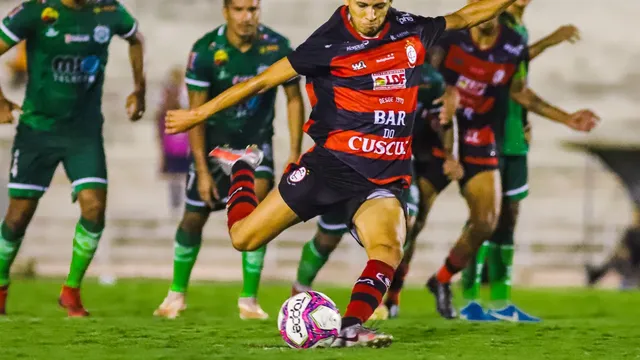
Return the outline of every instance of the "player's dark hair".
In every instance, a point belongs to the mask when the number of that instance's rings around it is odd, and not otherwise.
[[[228,7],[231,3],[234,0],[224,0],[223,5],[224,7]]]

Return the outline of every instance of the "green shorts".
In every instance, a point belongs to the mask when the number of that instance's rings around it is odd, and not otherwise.
[[[527,197],[529,192],[528,179],[527,155],[512,156],[504,155],[500,157],[499,164],[502,184],[503,194],[505,198],[514,201],[519,201]]]
[[[350,230],[347,225],[348,219],[345,219],[344,211],[341,209],[337,209],[322,215],[318,218],[318,230],[323,233],[331,235],[337,235],[341,236]],[[419,197],[419,190],[417,184],[413,183],[408,191],[403,192],[403,196],[405,199],[407,207],[407,216],[416,216],[418,211]]]
[[[193,162],[190,164],[185,191],[185,202],[186,210],[190,212],[196,212],[205,213],[222,210],[226,207],[227,196],[230,188],[230,179],[214,162],[209,162],[209,170],[217,186],[218,193],[221,197],[220,201],[214,202],[214,207],[210,208],[201,198],[197,186],[198,177],[195,169],[195,165]],[[274,163],[271,143],[265,143],[260,146],[265,156],[260,164],[256,169],[255,174],[255,179],[265,179],[270,181],[272,187],[274,183]]]
[[[12,149],[12,159],[9,178],[9,196],[13,198],[40,198],[46,191],[49,186],[58,164],[62,163],[68,178],[73,186],[72,197],[74,201],[78,192],[85,189],[107,189],[107,174],[105,154],[102,136],[83,138],[69,138],[34,129],[26,125],[19,125]]]

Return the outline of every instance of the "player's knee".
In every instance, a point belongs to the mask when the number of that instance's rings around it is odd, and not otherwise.
[[[325,256],[329,256],[337,247],[342,237],[341,235],[327,234],[319,230],[314,238],[314,245],[316,249],[321,255]]]
[[[208,215],[195,212],[186,211],[179,225],[181,229],[188,233],[193,234],[201,234],[203,228],[206,223]]]
[[[102,223],[104,222],[106,203],[97,199],[92,199],[87,201],[82,205],[81,212],[82,217],[88,220],[98,223]]]
[[[497,214],[494,212],[488,212],[478,216],[472,216],[469,223],[477,237],[486,240],[492,235],[496,228],[497,224]]]
[[[256,251],[259,247],[254,241],[256,234],[245,227],[239,226],[240,224],[236,222],[229,231],[229,233],[234,249],[244,252],[249,251]]]
[[[369,249],[367,249],[367,253],[369,254],[369,258],[373,259],[380,260],[395,268],[401,263],[404,255],[403,248],[401,241],[388,241],[370,245]]]
[[[38,203],[38,199],[15,199],[11,198],[4,220],[5,225],[15,233],[18,234],[24,234],[35,212]]]

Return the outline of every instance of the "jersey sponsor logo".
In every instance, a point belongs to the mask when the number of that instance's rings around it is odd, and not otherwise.
[[[389,53],[384,57],[376,60],[376,63],[382,63],[387,61],[394,60],[395,59],[395,55],[393,53]]]
[[[275,52],[279,51],[280,47],[276,44],[272,44],[272,45],[261,46],[259,50],[259,53],[262,55],[268,53]]]
[[[293,184],[301,182],[308,175],[308,171],[305,167],[301,167],[291,172],[287,179],[290,184]]]
[[[361,43],[357,45],[348,46],[346,49],[346,51],[357,51],[362,50],[370,43],[368,42],[370,41],[366,40]]]
[[[113,12],[117,10],[117,6],[113,5],[108,5],[110,6],[94,7],[93,12],[96,14],[98,14],[102,12]]]
[[[522,52],[524,49],[524,45],[522,44],[515,46],[511,44],[508,43],[503,46],[504,50],[516,56],[519,56]]]
[[[407,41],[407,45],[405,47],[407,57],[409,64],[411,68],[415,67],[417,60],[417,52],[414,46],[411,42]]]
[[[402,39],[410,35],[409,31],[403,31],[403,32],[389,36],[392,41],[396,41],[397,40]]]
[[[495,136],[491,128],[489,126],[479,129],[469,129],[465,132],[464,137],[464,143],[474,146],[485,146],[492,145],[495,141]]]
[[[357,63],[355,63],[351,65],[352,69],[355,71],[357,71],[362,70],[367,68],[367,67],[364,61],[360,61]]]
[[[65,43],[69,44],[72,43],[82,43],[89,42],[91,37],[88,35],[83,35],[65,34]]]
[[[103,25],[99,25],[94,28],[94,30],[93,37],[95,42],[102,44],[107,43],[110,39],[111,35],[109,27]]]
[[[218,49],[214,54],[214,64],[218,66],[220,66],[228,62],[229,61],[229,57],[228,53],[224,50],[222,49]]]
[[[60,33],[56,29],[52,27],[48,27],[46,33],[45,31],[45,36],[51,38],[52,38],[58,35]]]
[[[397,70],[391,70],[372,74],[373,84],[373,90],[386,90],[401,89],[406,88],[407,81],[405,69],[401,69]]]
[[[56,22],[58,20],[59,16],[59,15],[58,11],[53,8],[49,7],[47,7],[42,11],[41,15],[41,19],[44,23],[48,24],[52,24]]]
[[[463,75],[460,75],[456,83],[456,87],[470,94],[478,96],[483,96],[487,88],[487,84],[477,81],[470,79]]]
[[[100,67],[100,59],[96,56],[91,56],[85,57],[62,55],[64,56],[56,56],[52,62],[52,69],[54,81],[67,84],[92,83],[95,81],[95,77]]]
[[[370,153],[378,155],[385,155],[389,157],[402,157],[406,155],[409,148],[409,140],[401,140],[399,141],[391,139],[382,139],[370,138],[363,133],[362,136],[352,136],[348,141],[348,146],[352,151],[364,153]]]
[[[407,13],[402,13],[401,15],[396,17],[396,18],[399,23],[404,25],[406,23],[413,22],[415,21],[411,14]]]
[[[390,111],[374,110],[374,124],[381,125],[404,126],[406,126],[405,120],[406,118],[406,112],[404,111]]]

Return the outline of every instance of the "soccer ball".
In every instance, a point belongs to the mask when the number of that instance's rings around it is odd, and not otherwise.
[[[278,328],[283,339],[290,347],[298,349],[320,347],[328,347],[338,335],[341,327],[341,316],[334,302],[327,296],[319,292],[311,291],[307,291],[296,295],[285,301],[280,310],[278,318]]]

